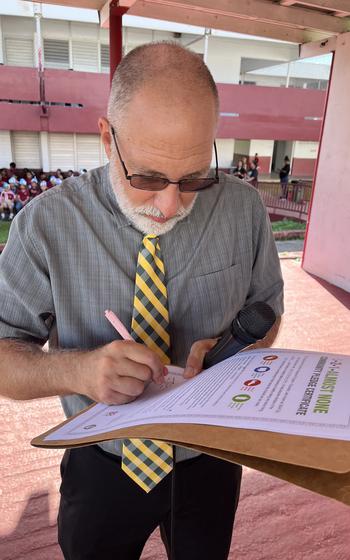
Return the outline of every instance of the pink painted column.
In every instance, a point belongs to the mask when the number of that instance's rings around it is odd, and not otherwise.
[[[127,12],[128,8],[119,6],[117,1],[111,1],[109,8],[109,28],[110,50],[110,79],[112,82],[113,75],[116,68],[122,58],[122,18],[123,14]]]
[[[350,33],[340,35],[336,38],[332,73],[329,88],[328,101],[325,114],[314,187],[303,261],[303,269],[333,284],[350,292],[350,159],[349,155],[350,137],[350,118],[349,101],[350,79]]]

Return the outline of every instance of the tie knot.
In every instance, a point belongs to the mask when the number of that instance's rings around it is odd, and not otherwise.
[[[144,237],[144,240],[154,240],[158,241],[160,239],[156,236],[158,235],[153,234],[149,234]]]

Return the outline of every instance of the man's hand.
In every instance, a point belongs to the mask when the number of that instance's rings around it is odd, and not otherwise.
[[[157,383],[163,383],[166,371],[160,359],[154,352],[144,345],[129,341],[115,341],[96,350],[81,355],[81,362],[78,375],[73,388],[75,392],[86,395],[95,401],[110,404],[124,404],[134,400],[141,395],[149,382],[153,381]]]
[[[186,364],[186,366],[183,374],[184,378],[191,378],[195,376],[202,371],[204,358],[206,353],[214,347],[218,340],[217,338],[215,339],[205,339],[197,341],[192,345]]]

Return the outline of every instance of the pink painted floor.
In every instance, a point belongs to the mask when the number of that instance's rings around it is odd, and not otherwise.
[[[56,520],[58,501],[60,451],[51,451],[32,448],[29,443],[31,438],[63,419],[58,399],[52,398],[23,403],[0,399],[0,560],[57,560],[62,558],[56,539]],[[350,560],[350,508],[287,483],[249,469],[245,469],[240,503],[236,520],[234,536],[231,548],[230,560]],[[298,259],[281,258],[286,287],[286,311],[281,332],[274,346],[281,347],[350,353],[350,295],[315,278],[302,271]],[[142,560],[165,560],[166,556],[157,532],[148,541],[142,556]]]

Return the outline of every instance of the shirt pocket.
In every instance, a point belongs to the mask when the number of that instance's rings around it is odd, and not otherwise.
[[[215,271],[213,271],[190,278],[190,288],[189,292],[192,294],[192,301],[188,311],[188,320],[199,334],[196,338],[211,338],[219,335],[229,326],[236,315],[244,305],[249,286],[243,286],[242,270],[240,264],[235,264],[227,268]]]

